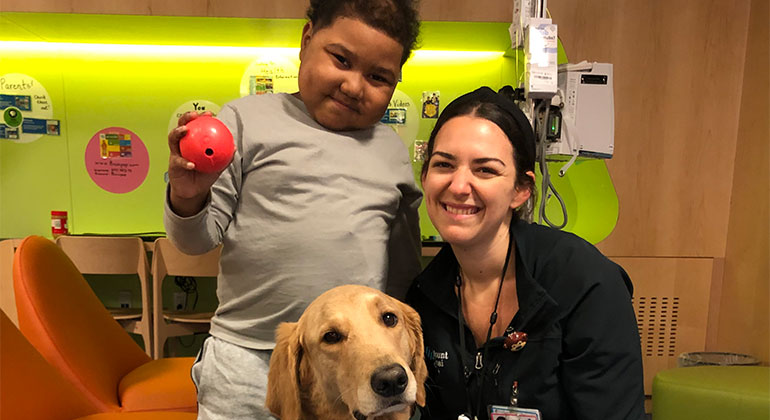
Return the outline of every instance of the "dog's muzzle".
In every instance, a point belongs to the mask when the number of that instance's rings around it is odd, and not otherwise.
[[[387,398],[402,394],[408,385],[408,377],[404,368],[398,364],[390,364],[392,365],[383,366],[377,369],[371,376],[370,384],[373,390],[377,395]]]

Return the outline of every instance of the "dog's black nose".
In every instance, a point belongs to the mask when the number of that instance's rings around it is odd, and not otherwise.
[[[384,397],[391,397],[403,393],[408,383],[408,377],[404,368],[398,364],[391,364],[393,365],[383,366],[377,369],[371,376],[371,386],[375,393]]]

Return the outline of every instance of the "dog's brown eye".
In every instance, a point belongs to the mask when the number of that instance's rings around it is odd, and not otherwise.
[[[323,339],[324,342],[329,344],[333,344],[337,343],[342,340],[342,336],[339,332],[335,331],[329,331],[324,334]]]
[[[389,312],[382,315],[382,319],[385,325],[389,327],[393,327],[397,324],[398,320],[397,316],[394,314]]]

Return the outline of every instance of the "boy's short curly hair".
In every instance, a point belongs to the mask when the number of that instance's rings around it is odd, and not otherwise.
[[[410,56],[412,51],[417,48],[417,40],[419,33],[420,23],[417,10],[418,0],[311,0],[306,15],[315,27],[319,29],[332,25],[335,20],[340,17],[347,17],[359,19],[374,28],[383,32],[398,42],[403,48],[401,63],[402,67]]]

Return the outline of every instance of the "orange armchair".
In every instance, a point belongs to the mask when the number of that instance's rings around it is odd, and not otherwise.
[[[194,358],[175,358],[152,360],[116,322],[91,289],[79,271],[63,251],[51,241],[39,236],[31,236],[24,239],[18,247],[14,259],[13,276],[19,328],[23,334],[51,365],[63,375],[87,400],[101,411],[197,411],[196,391],[189,374]]]
[[[0,419],[53,420],[71,420],[77,418],[84,420],[195,420],[196,415],[192,413],[156,412],[126,413],[99,413],[99,409],[80,393],[50,365],[42,357],[23,336],[5,312],[0,312],[0,385]]]

